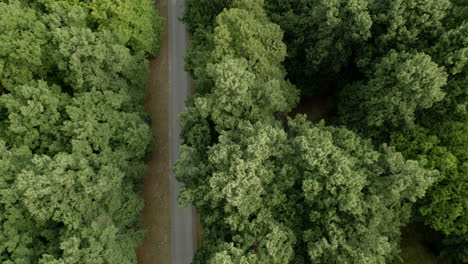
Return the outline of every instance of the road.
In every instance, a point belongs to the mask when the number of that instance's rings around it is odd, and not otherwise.
[[[184,110],[186,97],[190,92],[189,74],[184,71],[184,59],[188,45],[189,37],[186,27],[179,19],[184,14],[184,0],[170,0],[169,11],[169,49],[170,93],[171,102],[170,113],[170,158],[173,165],[179,156],[181,142],[180,135],[181,128],[177,122],[179,114]],[[173,171],[171,171],[171,207],[172,211],[171,215],[172,243],[172,264],[190,264],[194,255],[196,243],[195,242],[196,237],[194,217],[194,208],[189,208],[183,210],[179,208],[177,201],[178,191],[181,185],[174,177]]]

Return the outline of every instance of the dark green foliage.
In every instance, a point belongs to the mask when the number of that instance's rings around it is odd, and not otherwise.
[[[465,235],[453,235],[448,237],[442,241],[443,246],[443,250],[441,254],[441,258],[452,261],[455,263],[468,263],[468,238],[465,233]]]
[[[466,123],[448,121],[436,126],[432,126],[430,130],[418,126],[414,129],[392,134],[391,139],[391,143],[407,157],[418,160],[425,167],[431,169],[437,169],[440,173],[436,183],[421,202],[419,211],[425,218],[426,223],[436,230],[440,231],[448,235],[452,234],[465,235],[468,231],[468,216],[466,212],[468,205],[467,197],[468,193],[468,127]]]
[[[370,32],[372,21],[369,13],[367,0],[349,1],[344,0],[332,1],[307,1],[285,0],[281,1],[267,0],[266,9],[273,21],[281,26],[285,33],[285,42],[288,48],[288,56],[285,63],[288,73],[288,77],[300,88],[303,95],[311,95],[331,86],[335,80],[349,77],[341,76],[341,72],[349,67],[349,61],[354,49],[360,49],[366,40],[370,38]]]
[[[361,78],[361,72],[366,72],[375,59],[384,56],[391,48],[399,52],[431,47],[433,39],[443,32],[442,22],[448,11],[450,4],[449,0],[440,1],[436,0],[428,0],[411,1],[397,0],[371,1],[367,0],[349,1],[324,1],[266,0],[266,9],[273,22],[278,23],[285,32],[285,42],[288,48],[288,57],[285,63],[290,80],[301,89],[302,94],[308,96],[323,92],[329,89],[338,89],[348,82]]]
[[[146,86],[147,63],[144,57],[156,53],[161,30],[161,19],[156,15],[152,1],[34,1],[12,1],[0,1],[0,12],[8,15],[0,17],[0,80],[0,263],[20,263],[63,264],[136,263],[135,251],[145,234],[139,227],[139,218],[143,203],[140,195],[145,166],[143,162],[150,142],[150,131],[143,105]]]
[[[414,1],[394,0],[385,0],[381,1],[369,1],[369,8],[373,23],[372,30],[372,41],[365,50],[371,51],[366,59],[370,62],[376,57],[386,54],[389,50],[394,49],[398,51],[408,51],[414,49],[420,50],[432,46],[434,40],[443,30],[442,20],[444,19],[450,6],[450,0],[418,0]]]
[[[403,127],[410,127],[414,125],[415,114],[416,110],[429,109],[434,103],[443,100],[444,94],[441,88],[446,84],[447,75],[441,67],[431,61],[431,57],[423,53],[411,53],[391,51],[373,66],[371,75],[366,83],[358,82],[345,87],[340,96],[339,113],[341,122],[362,132],[370,134],[372,130],[393,129]]]
[[[185,23],[189,24],[189,30],[193,33],[198,29],[205,28],[209,28],[213,26],[216,18],[218,14],[222,12],[224,8],[228,8],[231,1],[229,0],[185,0],[186,12],[183,19]]]

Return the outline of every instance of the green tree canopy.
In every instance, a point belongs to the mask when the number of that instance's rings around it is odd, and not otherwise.
[[[3,129],[0,127],[2,139],[7,141],[9,145],[18,147],[25,146],[37,153],[56,153],[62,149],[65,143],[60,131],[56,129],[58,128],[66,117],[63,114],[65,107],[70,100],[69,96],[61,91],[57,85],[49,85],[43,81],[32,81],[26,85],[17,86],[11,90],[11,93],[0,96],[0,104],[7,109],[6,114],[8,117],[3,122]]]
[[[452,234],[463,235],[468,232],[468,201],[466,198],[468,194],[468,127],[466,123],[447,121],[448,122],[433,126],[431,130],[418,126],[413,129],[394,133],[391,137],[391,143],[408,158],[416,159],[425,167],[431,169],[437,169],[440,173],[436,183],[421,202],[419,211],[425,218],[426,223],[435,229],[448,235]]]
[[[202,97],[198,97],[194,99],[194,106],[198,108],[201,114],[214,122],[219,130],[235,128],[241,120],[248,120],[254,122],[271,117],[273,120],[273,114],[277,112],[287,112],[291,110],[291,105],[295,105],[295,88],[288,82],[274,78],[267,81],[249,71],[248,66],[248,62],[244,59],[226,59],[219,63],[207,65],[207,74],[214,84],[210,93]]]
[[[286,55],[286,47],[282,42],[283,35],[281,29],[276,25],[270,22],[263,11],[259,2],[254,2],[251,4],[240,2],[232,5],[237,6],[251,6],[251,8],[232,8],[221,13],[216,19],[216,23],[212,30],[206,30],[202,29],[196,32],[194,36],[194,47],[189,50],[187,61],[187,69],[191,71],[197,81],[196,89],[202,93],[210,91],[211,82],[207,75],[206,68],[207,64],[215,64],[221,62],[224,58],[236,59],[245,58],[247,65],[247,69],[254,74],[261,80],[266,81],[272,79],[283,79],[286,74],[281,63],[284,59]]]
[[[42,78],[49,69],[47,61],[47,50],[43,48],[47,41],[46,26],[41,21],[36,11],[23,5],[18,1],[2,1],[0,4],[0,26],[1,30],[0,39],[0,93],[4,88],[11,89],[16,85],[24,84],[36,78]]]
[[[202,244],[195,257],[194,263],[386,263],[398,253],[400,228],[410,220],[412,205],[436,179],[436,171],[423,169],[417,161],[406,161],[401,154],[384,144],[377,148],[350,130],[311,124],[303,116],[285,123],[280,112],[287,113],[297,100],[293,86],[286,81],[286,73],[281,65],[286,55],[285,45],[281,43],[282,33],[265,15],[261,1],[240,0],[227,3],[228,8],[221,11],[225,2],[216,1],[213,8],[221,13],[215,17],[201,17],[202,7],[191,3],[195,16],[189,18],[195,31],[193,46],[187,56],[187,68],[194,76],[198,93],[189,100],[189,107],[182,117],[184,143],[175,170],[178,180],[186,185],[181,189],[179,199],[182,205],[193,204],[200,213],[203,229]],[[394,52],[373,64],[376,70],[365,72],[377,92],[400,96],[403,103],[391,102],[383,106],[399,111],[388,117],[383,110],[380,116],[401,125],[413,120],[417,110],[428,108],[444,96],[441,86],[445,85],[447,77],[444,71],[423,52]],[[335,69],[323,69],[331,73],[341,71],[354,61],[353,46],[368,42],[372,29],[366,1],[350,2],[333,1],[329,3],[316,3],[316,15],[327,21],[315,22],[333,25],[332,29],[320,28],[320,35],[331,38],[316,45],[329,50],[336,43],[338,48],[326,54],[316,53],[316,65],[331,63],[325,58],[339,59],[342,65]],[[402,87],[414,85],[414,92],[400,93],[393,88],[399,81]],[[341,18],[356,26],[355,32],[339,22]],[[305,6],[305,1],[291,1],[291,6]],[[415,92],[417,100],[408,99]],[[342,42],[341,35],[351,38]],[[312,58],[317,50],[310,49]],[[396,116],[401,113],[407,114],[403,118]]]
[[[146,170],[144,163],[151,137],[147,114],[144,109],[143,100],[145,95],[148,63],[144,58],[156,52],[162,28],[161,19],[156,14],[153,1],[27,1],[8,0],[0,2],[0,109],[0,262],[5,264],[24,263],[85,264],[136,263],[136,250],[145,233],[139,229],[140,222],[142,178]]]
[[[103,0],[99,1],[87,0],[38,0],[46,7],[48,11],[56,12],[57,9],[67,12],[80,8],[85,12],[86,16],[85,25],[93,31],[110,31],[115,32],[123,43],[131,49],[133,53],[143,52],[147,55],[154,55],[159,48],[161,28],[163,24],[163,19],[158,16],[152,1],[141,1],[136,5],[134,1],[128,0]]]
[[[231,9],[223,11],[216,19],[216,27],[211,31],[202,30],[195,33],[196,43],[189,53],[187,59],[188,67],[192,72],[196,81],[196,90],[201,93],[193,99],[193,107],[197,108],[196,112],[203,118],[207,118],[213,121],[218,132],[224,129],[234,129],[241,119],[255,122],[266,118],[272,120],[273,114],[289,112],[297,102],[297,91],[288,81],[284,80],[285,72],[281,64],[286,54],[286,46],[281,42],[282,34],[280,28],[269,21],[262,9],[260,2],[244,1],[233,1]]]
[[[429,108],[436,102],[440,101],[445,97],[442,88],[446,83],[447,75],[444,70],[431,60],[431,57],[423,53],[413,53],[391,51],[377,63],[374,65],[372,73],[367,83],[358,82],[345,87],[340,97],[339,112],[341,122],[362,131],[366,131],[374,129],[409,127],[414,125],[415,111]]]
[[[309,96],[332,89],[340,89],[344,84],[363,78],[362,72],[368,71],[375,59],[386,55],[390,49],[394,49],[399,52],[415,50],[422,51],[434,45],[434,41],[444,32],[443,21],[450,11],[450,1],[425,0],[415,1],[394,0],[375,1],[365,0],[347,1],[337,0],[331,1],[279,0],[266,0],[266,10],[272,21],[280,25],[285,32],[285,42],[288,48],[288,57],[285,63],[290,80],[299,87],[303,95]]]
[[[202,216],[204,229],[202,247],[196,256],[194,263],[306,263],[310,261],[317,263],[383,263],[398,251],[399,227],[409,220],[411,204],[421,197],[434,179],[434,173],[421,169],[416,161],[405,161],[402,155],[383,145],[379,151],[374,150],[369,141],[362,140],[354,133],[342,128],[325,127],[322,123],[313,127],[303,116],[289,122],[289,134],[280,127],[259,122],[253,125],[248,122],[240,124],[238,130],[221,132],[218,143],[207,149],[206,159],[194,160],[192,154],[198,151],[193,147],[185,146],[176,167],[176,174],[186,185],[181,191],[180,199],[183,204],[193,203]]]
[[[350,64],[350,56],[358,49],[371,37],[371,29],[372,21],[368,9],[369,1],[365,0],[349,1],[342,0],[332,1],[300,1],[292,0],[279,1],[267,0],[266,9],[269,15],[274,22],[280,25],[285,32],[285,42],[288,48],[288,56],[285,63],[288,72],[288,76],[301,90],[304,95],[310,95],[316,92],[320,86],[329,86],[331,80],[340,79],[339,73]]]

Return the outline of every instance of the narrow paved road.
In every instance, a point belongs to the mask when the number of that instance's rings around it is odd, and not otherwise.
[[[171,141],[170,149],[171,165],[178,159],[181,140],[179,136],[181,129],[177,122],[179,114],[184,110],[186,98],[190,91],[189,75],[184,70],[184,58],[186,54],[189,39],[185,25],[179,19],[184,14],[184,0],[170,0],[169,11],[169,49],[170,57],[169,61],[170,73],[170,96],[171,100],[170,129]],[[172,218],[171,222],[172,226],[172,264],[190,264],[192,260],[195,250],[195,239],[194,208],[180,209],[177,203],[177,197],[180,184],[175,179],[172,171],[171,173],[171,198]]]

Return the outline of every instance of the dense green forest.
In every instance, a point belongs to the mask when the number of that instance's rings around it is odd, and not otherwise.
[[[465,0],[389,0],[321,1],[299,0],[188,0],[184,19],[194,35],[186,66],[196,81],[196,93],[188,102],[188,108],[182,116],[184,147],[175,169],[178,179],[185,184],[179,197],[182,205],[193,204],[200,214],[203,228],[201,246],[193,263],[231,264],[238,263],[366,263],[420,263],[401,257],[401,231],[416,226],[426,229],[430,251],[445,263],[468,263],[468,67],[468,6]],[[312,124],[305,115],[292,116],[287,114],[304,98],[322,98],[327,96],[333,99],[325,121]]]
[[[163,20],[156,13],[153,1],[111,0],[0,0],[0,262],[4,264],[22,263],[73,264],[136,263],[135,249],[139,246],[145,232],[139,229],[140,213],[143,203],[140,196],[145,168],[143,161],[148,154],[151,135],[148,123],[149,118],[142,103],[146,93],[147,57],[157,53]]]

